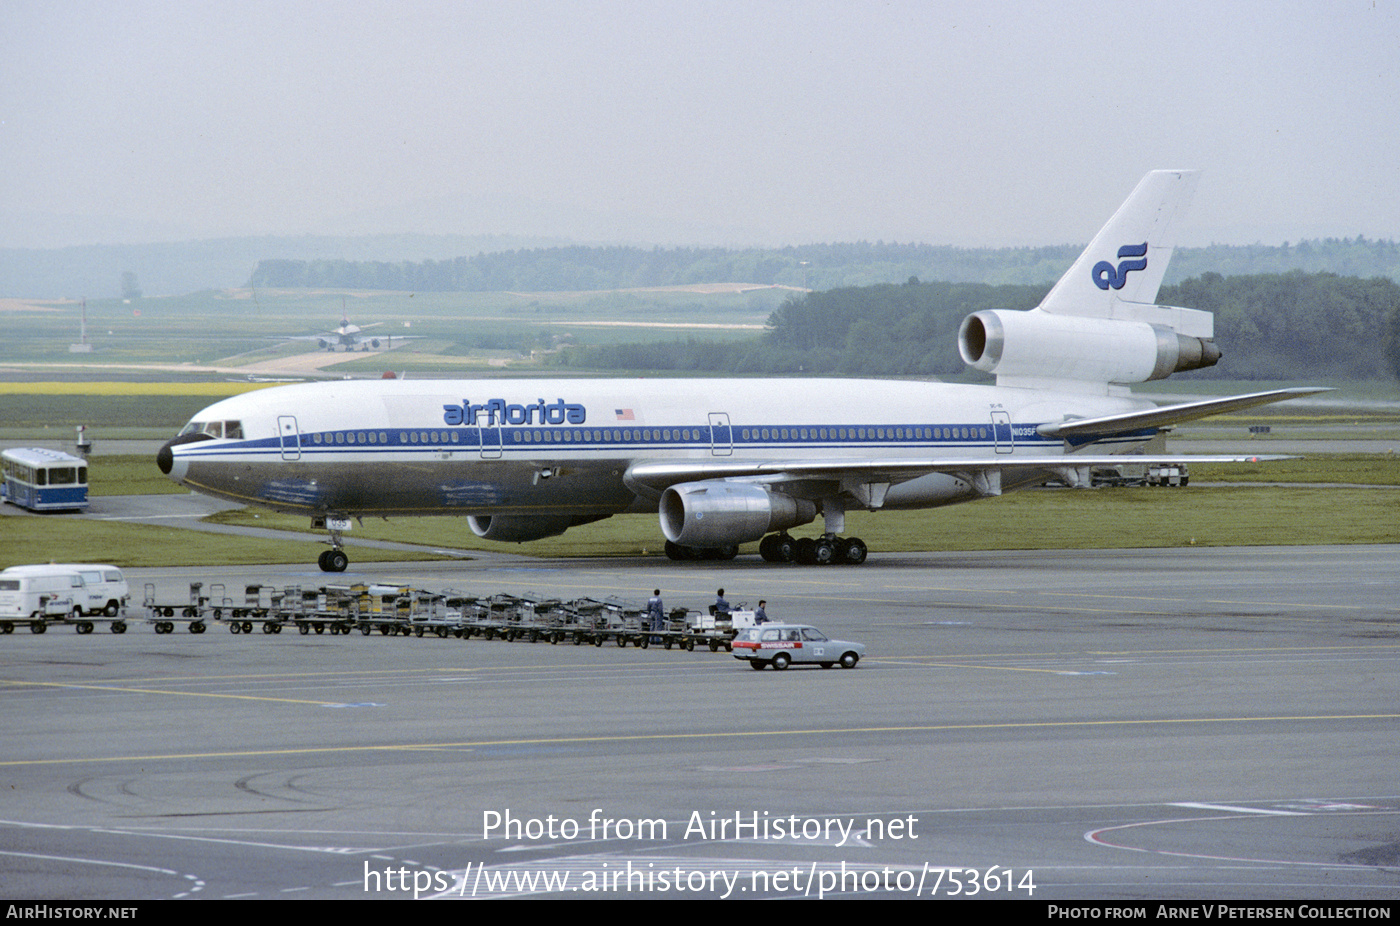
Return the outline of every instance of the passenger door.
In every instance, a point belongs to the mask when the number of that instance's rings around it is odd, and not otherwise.
[[[278,420],[282,459],[288,461],[295,461],[300,459],[300,444],[299,431],[296,418],[292,416],[279,416]]]
[[[708,414],[712,445],[712,456],[728,456],[733,454],[733,443],[731,426],[727,413],[719,413],[713,412]]]

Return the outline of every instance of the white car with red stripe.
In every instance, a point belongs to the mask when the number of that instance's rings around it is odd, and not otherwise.
[[[732,642],[732,654],[737,659],[749,661],[751,668],[760,670],[770,664],[777,670],[782,670],[795,663],[816,664],[826,669],[838,664],[845,668],[854,668],[867,651],[863,644],[831,639],[818,629],[808,625],[765,623],[740,630]]]

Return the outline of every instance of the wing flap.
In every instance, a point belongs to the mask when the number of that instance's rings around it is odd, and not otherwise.
[[[1069,485],[1080,484],[1074,474],[1094,468],[1124,464],[1153,465],[1266,462],[1293,458],[1285,455],[1163,455],[1113,454],[1079,454],[1020,456],[992,456],[977,458],[917,458],[874,460],[808,460],[744,461],[740,460],[637,462],[630,466],[623,478],[628,487],[642,496],[655,498],[672,485],[709,480],[741,480],[788,486],[785,491],[803,498],[809,493],[800,490],[803,483],[855,482],[896,484],[934,473],[962,476],[971,480],[985,480],[990,472],[997,475],[1042,472],[1068,476]]]
[[[1304,387],[1270,391],[1159,407],[1142,411],[1089,419],[1073,419],[1061,422],[1041,424],[1036,431],[1047,437],[1071,440],[1091,440],[1186,422],[1214,415],[1231,412],[1329,391],[1325,388]]]

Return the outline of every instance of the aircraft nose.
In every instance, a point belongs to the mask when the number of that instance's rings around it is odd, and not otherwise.
[[[212,439],[209,435],[198,433],[188,433],[176,437],[166,442],[158,452],[156,458],[157,465],[163,474],[170,476],[175,468],[175,462],[173,452],[174,447],[185,444]],[[183,471],[179,476],[171,477],[178,479],[183,476]]]

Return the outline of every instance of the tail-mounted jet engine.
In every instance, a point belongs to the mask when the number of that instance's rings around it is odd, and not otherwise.
[[[1174,372],[1212,367],[1222,356],[1213,340],[1182,335],[1168,327],[1142,321],[1062,315],[1038,311],[985,310],[966,316],[959,329],[958,344],[963,361],[983,372],[1012,377],[1116,383],[1134,383],[1165,378]]]
[[[708,548],[734,545],[758,540],[771,531],[782,531],[813,521],[818,513],[814,502],[771,491],[762,485],[721,481],[681,483],[665,489],[660,501],[660,523],[667,540],[688,547]]]

